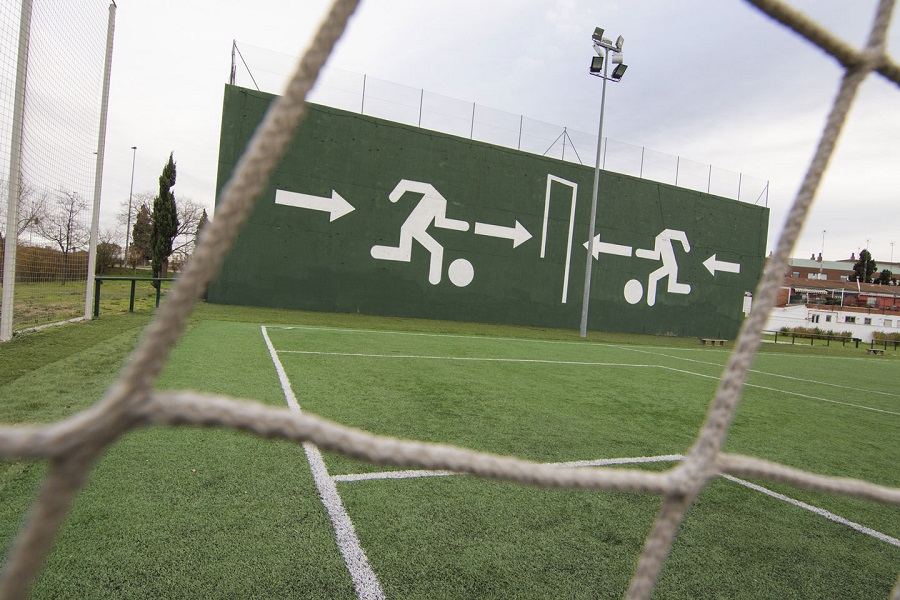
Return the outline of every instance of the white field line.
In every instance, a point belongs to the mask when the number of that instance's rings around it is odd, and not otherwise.
[[[896,412],[850,403],[804,394],[756,384],[745,383],[744,387],[764,390],[799,397],[806,399],[815,400],[854,408],[898,416],[900,416],[900,412]],[[718,381],[719,377],[661,365],[653,365],[658,368]]]
[[[279,354],[291,354],[314,355],[369,358],[404,359],[439,360],[452,361],[523,363],[586,366],[631,367],[653,367],[657,365],[626,363],[613,363],[582,361],[562,361],[542,359],[527,359],[480,357],[461,357],[430,355],[413,355],[357,353],[288,350],[279,350]]]
[[[304,326],[268,325],[268,329],[292,330],[325,331],[339,333],[358,333],[421,337],[468,339],[475,339],[485,341],[509,341],[556,345],[575,345],[583,347],[592,346],[618,348],[633,348],[630,346],[600,342],[555,340],[549,340],[496,336],[485,336],[469,334],[450,334],[415,332],[406,332],[391,330],[379,330],[314,326]],[[791,358],[801,358],[856,361],[865,361],[870,365],[885,364],[892,364],[888,361],[874,361],[866,357],[844,357],[779,353],[766,353],[766,356],[781,356]],[[730,354],[732,350],[720,350],[709,348],[692,348],[657,346],[636,346],[638,347],[690,352],[719,353]]]
[[[718,381],[720,377],[662,365],[626,363],[613,363],[582,361],[560,361],[541,359],[522,359],[479,357],[462,357],[427,355],[393,355],[362,353],[350,353],[311,351],[287,350],[280,350],[279,354],[293,354],[346,357],[370,358],[435,360],[473,362],[487,362],[518,363],[581,366],[656,368]],[[896,412],[804,394],[756,384],[745,383],[744,387],[758,389],[844,406],[887,414],[900,416],[900,412]]]
[[[356,534],[354,526],[347,513],[339,496],[334,481],[329,475],[321,454],[317,447],[310,443],[303,443],[304,448],[319,494],[332,522],[336,537],[336,541],[355,587],[358,598],[367,600],[372,599],[381,599],[385,597],[377,577],[372,569]],[[301,411],[283,366],[267,333],[266,327],[262,326],[261,331],[275,367],[286,399],[291,411],[297,413]]]
[[[468,474],[451,471],[435,470],[408,470],[404,471],[393,471],[339,475],[331,477],[335,482],[353,482],[373,480],[402,479],[466,475]],[[630,464],[666,462],[676,462],[684,459],[683,455],[665,455],[661,456],[639,457],[588,460],[550,463],[543,463],[547,466],[560,467],[585,467],[608,466]]]
[[[748,372],[757,374],[786,379],[799,382],[827,386],[832,387],[870,394],[882,395],[900,398],[900,393],[896,393],[865,389],[860,387],[824,382],[768,372],[756,369],[749,369]],[[632,347],[624,346],[614,346],[617,348],[634,352],[669,358],[675,360],[707,365],[723,368],[723,364],[708,361],[704,361]]]
[[[722,474],[721,476],[728,480],[806,510],[835,522],[849,527],[857,531],[875,538],[879,540],[895,546],[900,547],[900,540],[872,529],[846,519],[828,511],[789,497],[769,489],[730,475]]]
[[[900,540],[872,529],[820,508],[784,495],[764,487],[727,474],[719,474],[725,479],[813,513],[889,544],[900,547]],[[448,471],[422,470],[401,471],[353,474],[333,476],[333,480],[339,482],[355,482],[377,480],[390,480],[465,475],[467,474]],[[683,460],[684,455],[664,455],[658,456],[588,460],[553,463],[546,463],[547,466],[566,467],[589,467],[644,463],[675,462]]]

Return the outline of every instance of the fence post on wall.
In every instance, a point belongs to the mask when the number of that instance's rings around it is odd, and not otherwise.
[[[738,189],[737,200],[740,200],[742,183],[742,173],[739,173],[739,180]]]
[[[363,74],[362,96],[361,101],[361,105],[360,114],[364,114],[365,91],[366,89],[366,79],[367,75]]]
[[[520,124],[519,133],[518,137],[517,150],[521,150],[521,143],[523,127],[523,122],[524,116],[520,114]]]
[[[471,120],[470,133],[470,139],[474,139],[473,135],[474,133],[475,112],[476,108],[476,103],[473,102],[473,107]]]
[[[420,102],[418,122],[418,127],[422,128],[421,127],[423,110],[424,96],[424,89],[421,89],[420,96]]]
[[[18,197],[19,199],[24,104],[32,6],[31,0],[23,0],[21,8],[18,47],[16,81],[13,99],[13,116],[10,155],[10,172],[8,184],[7,228],[4,251],[2,297],[0,301],[0,341],[6,341],[12,338],[12,329],[16,270],[15,266],[18,237]]]
[[[93,207],[90,235],[86,292],[84,318],[90,321],[93,302],[94,287],[91,282],[96,266],[96,253],[98,237],[101,189],[105,147],[105,141],[107,122],[110,79],[115,25],[116,5],[112,1],[109,10],[108,30],[101,104],[101,110],[98,137],[95,173]]]
[[[712,165],[709,165],[708,182],[707,194],[708,193],[710,193],[711,187],[711,177]]]
[[[639,174],[639,178],[643,177],[642,173],[643,173],[644,158],[645,152],[645,147],[642,147],[641,161],[640,165]]]
[[[674,185],[678,186],[678,179],[680,167],[680,156],[676,156],[676,172],[675,183]]]
[[[567,129],[564,127],[562,138],[563,139],[562,152],[562,156],[561,158],[564,162],[565,158],[566,140],[567,134]]]

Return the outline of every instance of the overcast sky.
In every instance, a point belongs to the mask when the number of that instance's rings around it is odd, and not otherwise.
[[[768,248],[772,249],[813,152],[842,73],[835,61],[743,2],[718,0],[616,2],[593,0],[364,0],[328,65],[595,134],[599,120],[600,80],[588,74],[593,26],[604,26],[608,37],[624,36],[627,73],[621,82],[608,88],[603,136],[771,181],[768,202],[771,212]],[[330,3],[323,0],[242,0],[141,2],[118,0],[100,224],[111,225],[123,200],[127,201],[132,167],[132,146],[137,146],[134,192],[153,192],[170,150],[179,166],[175,197],[189,197],[213,209],[223,89],[229,75],[232,41],[295,57],[302,53]],[[876,261],[900,260],[900,228],[900,89],[872,75],[861,90],[794,256],[808,258],[825,246],[825,260],[844,259],[867,244]],[[864,42],[874,14],[875,0],[807,0],[792,3],[856,47]],[[890,30],[890,54],[900,61],[900,25]]]

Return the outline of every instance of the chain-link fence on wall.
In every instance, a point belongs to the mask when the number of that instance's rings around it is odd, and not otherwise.
[[[584,132],[419,89],[340,69],[329,67],[323,71],[310,96],[311,102],[531,153],[591,166],[596,165],[597,135]],[[624,142],[604,138],[600,167],[606,170],[761,205],[768,206],[768,181]],[[282,84],[296,62],[293,57],[235,41],[233,48],[232,84],[273,93],[280,93]]]
[[[64,3],[47,0],[13,0],[0,4],[0,236],[0,251],[4,256],[3,330],[0,339],[9,338],[10,331],[74,318],[84,314],[96,172],[110,4],[110,0],[84,0]]]

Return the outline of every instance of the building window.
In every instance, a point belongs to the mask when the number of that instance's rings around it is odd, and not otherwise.
[[[892,321],[889,319],[885,319],[884,324],[885,327],[892,327]]]
[[[791,277],[798,278],[800,277],[800,272],[793,272]]]
[[[818,314],[813,314],[811,315],[810,316],[810,321],[813,323],[819,323],[820,315]]]
[[[840,280],[845,281],[849,281],[849,276],[847,275],[842,275],[841,277],[840,275]]]
[[[844,320],[845,323],[856,323],[856,317],[854,316],[846,316]]]
[[[871,325],[872,323],[872,319],[870,318],[864,318],[864,324],[867,325]]]
[[[832,316],[830,315],[826,315],[826,322],[831,322],[832,320]]]

